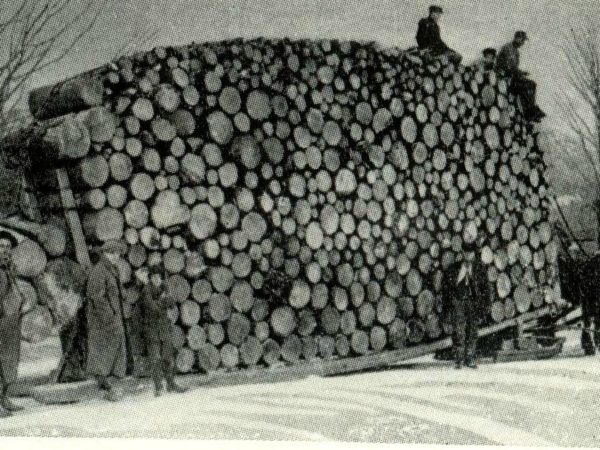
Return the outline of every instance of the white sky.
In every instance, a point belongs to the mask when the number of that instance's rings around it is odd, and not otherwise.
[[[414,38],[417,20],[426,14],[430,0],[116,0],[114,7],[103,14],[96,29],[68,59],[35,81],[36,85],[51,83],[102,64],[136,31],[155,30],[159,33],[152,45],[174,45],[238,37],[322,37],[363,40],[376,40],[387,46],[396,45],[405,48],[415,44]],[[485,46],[499,47],[511,38],[515,30],[522,29],[528,32],[530,40],[522,51],[522,65],[539,83],[539,104],[549,113],[551,126],[560,126],[561,121],[556,112],[555,98],[568,88],[565,75],[566,69],[560,48],[570,25],[576,24],[578,19],[600,17],[600,2],[577,0],[437,0],[445,11],[441,24],[443,37],[449,45],[464,55],[466,61],[474,59]]]

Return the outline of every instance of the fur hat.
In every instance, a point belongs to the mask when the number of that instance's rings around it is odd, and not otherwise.
[[[494,48],[488,47],[483,50],[482,53],[484,56],[491,55],[494,57],[498,56],[497,55],[497,50]]]
[[[166,274],[165,268],[162,265],[158,264],[154,264],[148,267],[148,272],[149,276],[156,275],[160,275],[164,278]]]
[[[525,31],[516,31],[514,37],[515,41],[517,39],[529,40],[528,39],[527,35]]]
[[[18,244],[18,242],[14,235],[7,231],[1,230],[0,231],[0,240],[8,240],[10,243],[12,248],[15,248]]]

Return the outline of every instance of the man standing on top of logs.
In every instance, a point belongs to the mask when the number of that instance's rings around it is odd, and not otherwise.
[[[21,310],[22,300],[15,283],[14,267],[12,261],[11,252],[17,245],[17,241],[12,234],[5,231],[0,231],[0,418],[9,416],[15,412],[23,409],[9,401],[7,393],[10,384],[15,382],[17,378],[20,355],[21,331]]]
[[[127,342],[122,307],[122,296],[120,282],[117,267],[118,259],[126,252],[126,247],[122,242],[114,241],[108,241],[100,248],[101,256],[97,264],[91,269],[87,284],[87,303],[88,341],[87,374],[95,377],[101,390],[107,390],[107,399],[111,401],[118,401],[121,395],[112,384],[111,377],[124,378],[127,370]]]
[[[167,392],[184,393],[187,389],[177,384],[174,379],[175,373],[173,334],[172,325],[166,312],[169,308],[175,306],[176,302],[169,296],[164,284],[165,272],[159,265],[150,266],[147,282],[142,291],[141,298],[141,310],[143,333],[147,351],[148,360],[155,387],[154,394],[157,398],[163,392],[163,377],[166,381]]]
[[[478,334],[478,324],[489,308],[490,294],[486,270],[477,253],[478,247],[476,233],[466,234],[466,238],[463,244],[462,259],[451,266],[444,275],[443,290],[443,299],[445,307],[448,307],[452,318],[453,333],[452,337],[455,363],[455,368],[459,369],[464,365],[473,369],[477,368],[476,359],[476,353]]]
[[[441,38],[441,31],[438,23],[443,11],[442,7],[435,5],[429,6],[429,16],[420,20],[416,37],[419,50],[424,51],[428,51],[431,56],[439,56],[445,54],[454,64],[459,64],[463,57],[453,50],[449,48]]]
[[[519,97],[522,105],[524,116],[529,120],[538,122],[545,117],[545,113],[536,105],[536,83],[532,80],[527,78],[529,74],[519,68],[520,60],[519,47],[520,49],[528,38],[524,31],[517,31],[514,36],[513,40],[502,47],[498,55],[496,66],[497,71],[503,73],[511,79],[510,89],[513,94]]]

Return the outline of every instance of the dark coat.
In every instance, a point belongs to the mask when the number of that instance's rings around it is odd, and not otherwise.
[[[166,311],[176,303],[169,297],[164,287],[157,288],[149,282],[142,290],[140,310],[143,333],[144,338],[146,342],[155,342],[172,343],[172,325]]]
[[[519,49],[511,42],[502,47],[497,57],[496,62],[496,67],[497,71],[501,72],[509,76],[518,76],[522,73],[519,68],[520,60],[520,56]]]
[[[428,49],[435,53],[442,53],[448,50],[448,47],[441,38],[441,34],[440,27],[434,19],[428,17],[420,20],[419,23],[416,38],[419,49],[423,50]]]
[[[584,323],[589,324],[592,318],[596,319],[600,318],[600,303],[599,299],[600,291],[600,255],[595,255],[587,261],[580,265],[578,272],[579,281],[577,283],[579,289],[580,301]]]
[[[86,307],[88,328],[88,355],[86,368],[89,375],[95,375],[124,377],[127,369],[127,350],[125,330],[122,312],[122,300],[119,280],[117,270],[106,258],[102,257],[98,263],[91,269],[87,284],[87,303]]]
[[[462,264],[462,262],[457,262],[451,266],[444,274],[442,290],[444,308],[449,308],[456,300],[472,302],[478,319],[482,320],[490,313],[492,300],[490,286],[487,277],[487,270],[478,258],[473,262],[471,285],[471,290],[465,289],[463,285],[456,285]]]
[[[0,267],[0,366],[4,383],[9,384],[15,382],[17,378],[21,344],[21,313],[22,299],[12,281],[7,269]]]

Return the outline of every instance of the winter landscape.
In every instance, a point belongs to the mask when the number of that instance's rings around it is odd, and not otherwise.
[[[8,22],[0,24],[0,37],[14,35],[0,46],[0,234],[0,241],[12,251],[10,265],[0,247],[0,300],[9,299],[12,282],[21,300],[18,339],[22,337],[16,382],[0,351],[0,437],[129,438],[241,441],[554,447],[597,447],[600,440],[600,368],[593,344],[600,350],[597,257],[600,217],[600,124],[598,2],[439,0],[441,38],[463,58],[460,71],[445,53],[439,60],[415,51],[406,59],[400,51],[416,46],[417,23],[428,15],[429,1],[265,0],[146,1],[22,0],[5,8]],[[523,29],[529,38],[520,50],[520,67],[537,85],[537,103],[546,117],[527,118],[523,98],[495,71],[471,66],[487,46],[499,50]],[[479,328],[478,360],[456,332],[458,309],[451,296],[477,296],[470,255],[476,254],[489,288],[474,308]],[[101,355],[90,366],[94,374],[65,376],[60,331],[71,371],[93,351]],[[120,325],[111,328],[95,307],[104,298]],[[445,351],[461,339],[465,360],[455,360]],[[13,346],[6,323],[0,322],[0,347]],[[153,301],[166,304],[148,320]],[[31,36],[16,32],[32,20]],[[103,342],[117,357],[105,361]],[[167,393],[152,381],[165,376]]]

